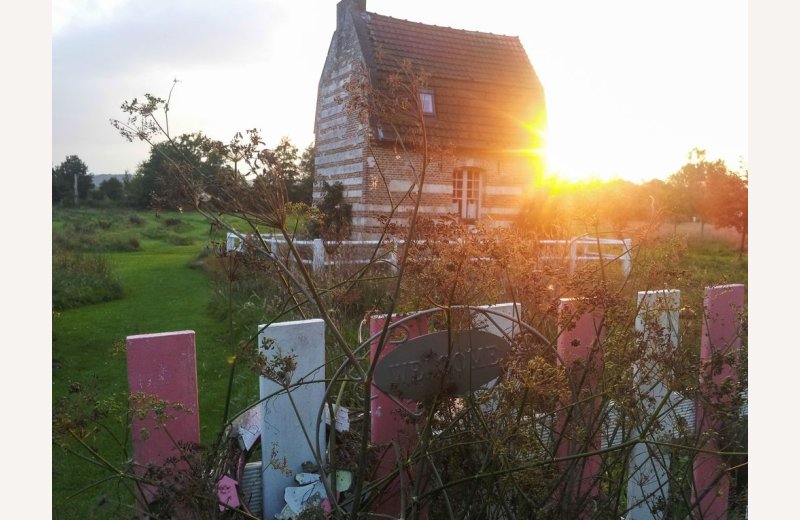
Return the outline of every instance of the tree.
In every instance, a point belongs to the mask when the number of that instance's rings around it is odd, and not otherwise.
[[[70,155],[58,166],[52,169],[52,200],[53,204],[77,204],[79,200],[86,200],[89,192],[93,186],[93,182],[92,175],[88,173],[87,165],[76,155]],[[77,181],[77,194],[76,191],[76,179]]]
[[[618,179],[607,182],[600,186],[597,194],[599,198],[599,216],[611,225],[614,230],[623,238],[627,226],[633,221],[649,220],[651,204],[649,198],[645,196],[641,186],[625,180]]]
[[[192,134],[185,134],[153,145],[148,159],[140,164],[130,184],[133,205],[143,208],[152,207],[157,210],[167,206],[181,207],[193,203],[189,199],[197,192],[215,193],[215,175],[226,166],[226,157],[218,151],[217,144],[199,132]]]
[[[662,218],[670,216],[668,209],[669,194],[670,190],[668,184],[660,179],[652,179],[642,184],[641,189],[641,196],[647,200],[648,206],[646,216],[646,220],[658,220]]]
[[[319,219],[312,220],[310,224],[310,230],[313,236],[329,240],[339,241],[347,238],[350,234],[352,219],[352,205],[342,203],[344,196],[342,183],[337,182],[332,185],[324,181],[323,188],[323,197],[318,207],[321,214]]]
[[[114,202],[118,202],[122,200],[124,193],[124,188],[123,183],[118,179],[113,177],[102,182],[98,188],[98,191],[105,197]]]
[[[701,223],[701,236],[703,232],[705,223],[709,221],[712,212],[709,197],[708,181],[710,176],[727,174],[728,169],[722,160],[711,162],[706,159],[706,151],[695,147],[689,154],[689,160],[680,170],[669,177],[668,182],[674,190],[673,209],[677,215],[682,214],[686,217],[697,217]]]
[[[297,202],[302,202],[311,205],[313,197],[313,189],[315,178],[315,164],[314,160],[315,152],[315,143],[312,142],[304,151],[300,159],[300,176],[297,183],[295,193],[297,199],[290,199]]]
[[[298,148],[294,145],[288,137],[284,136],[279,143],[273,150],[277,177],[283,181],[286,187],[288,197],[291,202],[302,202],[310,205],[312,201],[314,176],[314,147],[313,143],[308,146],[300,156]]]
[[[276,169],[278,177],[286,183],[287,188],[295,183],[300,173],[298,164],[299,160],[299,149],[292,143],[288,137],[284,136],[280,141],[273,151],[276,163]]]
[[[718,227],[732,227],[741,234],[740,247],[740,258],[743,253],[748,229],[748,173],[745,169],[741,175],[727,170],[715,170],[710,173],[707,182],[708,186],[709,222]]]

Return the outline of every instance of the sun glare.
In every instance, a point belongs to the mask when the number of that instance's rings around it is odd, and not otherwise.
[[[562,133],[556,133],[549,130],[545,135],[545,144],[542,151],[544,165],[543,174],[544,179],[556,179],[569,182],[592,181],[608,181],[615,175],[602,171],[602,158],[609,152],[600,148],[600,141],[588,142],[566,136]]]

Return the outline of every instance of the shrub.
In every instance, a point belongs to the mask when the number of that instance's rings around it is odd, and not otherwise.
[[[192,245],[194,242],[192,238],[178,235],[172,235],[167,238],[167,242],[173,245],[181,246]]]
[[[222,256],[207,254],[202,262],[202,266],[212,279],[214,289],[208,307],[211,316],[220,321],[231,319],[234,330],[239,334],[245,337],[249,336],[258,325],[265,322],[265,318],[278,313],[277,309],[280,305],[281,299],[277,296],[280,288],[271,277],[257,276],[258,267],[253,260],[245,255],[235,254]]]
[[[169,230],[159,227],[152,227],[146,229],[142,231],[142,235],[147,238],[153,240],[162,240],[166,239],[169,235]]]
[[[652,313],[639,313],[637,291],[671,287],[697,291],[706,272],[695,274],[681,267],[685,251],[681,244],[638,241],[631,271],[624,274],[599,262],[577,264],[545,253],[535,238],[501,229],[459,226],[457,221],[422,219],[417,204],[404,229],[387,223],[383,231],[405,241],[390,272],[363,268],[308,272],[306,255],[290,243],[286,253],[252,242],[243,254],[221,254],[219,265],[210,267],[220,280],[211,309],[217,317],[230,319],[231,337],[249,338],[241,341],[242,363],[289,390],[293,356],[265,356],[254,339],[251,318],[263,323],[294,318],[299,313],[324,319],[327,328],[326,392],[344,406],[358,411],[359,446],[347,461],[355,473],[353,489],[341,499],[330,495],[334,517],[366,517],[393,493],[378,473],[369,442],[374,384],[381,365],[367,359],[371,343],[353,323],[358,313],[387,315],[427,308],[418,325],[424,332],[447,331],[446,354],[421,353],[442,372],[421,371],[421,365],[409,365],[403,382],[439,381],[452,368],[461,372],[466,363],[481,362],[480,348],[462,352],[457,366],[451,337],[474,328],[471,305],[512,301],[521,304],[528,323],[517,323],[517,334],[507,337],[509,360],[498,383],[477,391],[455,392],[455,385],[431,386],[431,396],[401,416],[413,436],[407,450],[397,443],[372,445],[386,454],[399,490],[403,518],[437,517],[486,518],[621,518],[627,509],[628,456],[637,443],[672,450],[673,474],[668,477],[677,503],[655,503],[664,518],[685,518],[692,501],[689,462],[708,440],[680,434],[673,443],[662,440],[664,412],[676,411],[667,394],[660,404],[644,390],[655,382],[688,399],[698,395],[699,360],[683,340],[695,333],[696,326],[664,327]],[[252,157],[254,181],[224,174],[225,196],[203,197],[205,214],[218,227],[234,226],[221,218],[240,215],[239,229],[257,230],[273,228],[290,237],[284,180],[271,150],[261,149],[258,134],[253,130],[246,142],[240,133],[228,149],[214,141],[206,146],[236,152],[237,157]],[[349,234],[351,208],[343,202],[342,184],[323,185],[325,196],[310,227],[328,243],[342,242]],[[389,107],[377,107],[378,118],[395,116],[407,107],[418,107],[413,90],[426,79],[416,77],[410,86],[392,77]],[[149,103],[123,105],[131,120],[114,124],[130,140],[142,117],[148,119],[164,101],[148,95]],[[576,315],[597,312],[603,316],[590,337],[555,339],[571,330]],[[572,207],[576,226],[601,237],[595,206]],[[531,214],[532,222],[543,222],[534,235],[560,234],[558,211]],[[358,109],[375,98],[355,80],[346,87],[351,96],[347,109]],[[613,421],[621,436],[604,449],[597,448],[601,430]],[[212,498],[218,473],[204,471],[199,490]],[[237,355],[232,357],[225,416],[231,401]],[[185,487],[168,482],[164,489],[171,497],[182,498]],[[585,488],[585,468],[596,465],[598,479]],[[688,293],[680,302],[685,309],[702,309]],[[374,343],[402,342],[402,334],[377,337]],[[606,215],[614,232],[622,225],[620,215]],[[721,397],[736,397],[740,388],[727,384]],[[159,231],[167,238],[178,224],[165,224]],[[338,456],[329,458],[331,475],[337,475]],[[423,183],[429,158],[426,150],[419,178]],[[317,449],[316,464],[327,467],[325,454]],[[184,189],[197,190],[193,179],[187,174]],[[724,439],[719,450],[737,456]],[[418,109],[410,117],[418,117],[424,136],[424,121]],[[501,367],[498,359],[478,368]],[[206,454],[209,467],[222,467]],[[217,438],[228,438],[225,425]],[[338,249],[325,248],[331,257]]]
[[[94,247],[89,250],[96,252],[104,253],[119,252],[134,252],[140,250],[140,243],[137,237],[133,236],[124,235],[120,236],[115,236],[106,238],[102,240]]]
[[[312,236],[334,241],[340,241],[349,237],[352,225],[352,205],[344,203],[344,187],[340,181],[331,185],[324,181],[323,186],[323,198],[318,207],[319,213],[309,223],[309,229]]]
[[[186,232],[191,229],[190,225],[178,218],[167,218],[162,221],[164,226],[174,232]]]
[[[53,249],[74,251],[89,250],[96,248],[98,244],[96,236],[92,234],[85,235],[81,233],[77,233],[73,230],[69,229],[65,229],[60,232],[54,232],[52,237]]]
[[[99,254],[90,254],[62,251],[58,251],[53,254],[53,273],[52,302],[54,310],[59,311],[77,307],[84,305],[119,299],[123,296],[123,288],[117,277],[113,275],[107,258]]]

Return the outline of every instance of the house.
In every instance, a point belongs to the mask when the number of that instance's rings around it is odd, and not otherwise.
[[[401,225],[406,223],[418,191],[425,149],[429,152],[419,212],[429,216],[454,215],[466,223],[486,222],[498,225],[511,225],[523,195],[541,172],[541,163],[536,153],[545,123],[544,92],[519,38],[417,23],[366,11],[366,0],[341,0],[337,5],[337,22],[319,84],[315,122],[316,166],[315,203],[321,199],[323,182],[344,184],[344,202],[352,205],[354,238],[369,238],[379,233],[393,207],[398,206],[392,220]],[[368,103],[355,110],[354,97],[366,90]],[[402,92],[411,92],[414,99],[402,98]],[[377,101],[381,99],[391,100],[381,107]]]

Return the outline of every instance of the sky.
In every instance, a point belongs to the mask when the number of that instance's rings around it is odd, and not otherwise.
[[[706,149],[708,159],[723,159],[732,170],[747,162],[748,117],[747,2],[740,0],[674,0],[666,3],[635,0],[494,1],[367,0],[367,11],[429,24],[519,36],[545,91],[549,121],[547,158],[549,170],[571,179],[619,177],[636,182],[669,176],[684,164],[692,147]],[[123,118],[120,103],[150,92],[166,99],[174,79],[178,80],[172,99],[169,124],[173,133],[200,131],[227,142],[235,132],[257,127],[270,147],[287,135],[301,150],[312,142],[317,86],[335,24],[336,0],[54,0],[52,4],[52,163],[57,166],[67,155],[78,154],[94,174],[132,172],[148,155],[147,145],[127,143],[109,124],[110,118]]]

